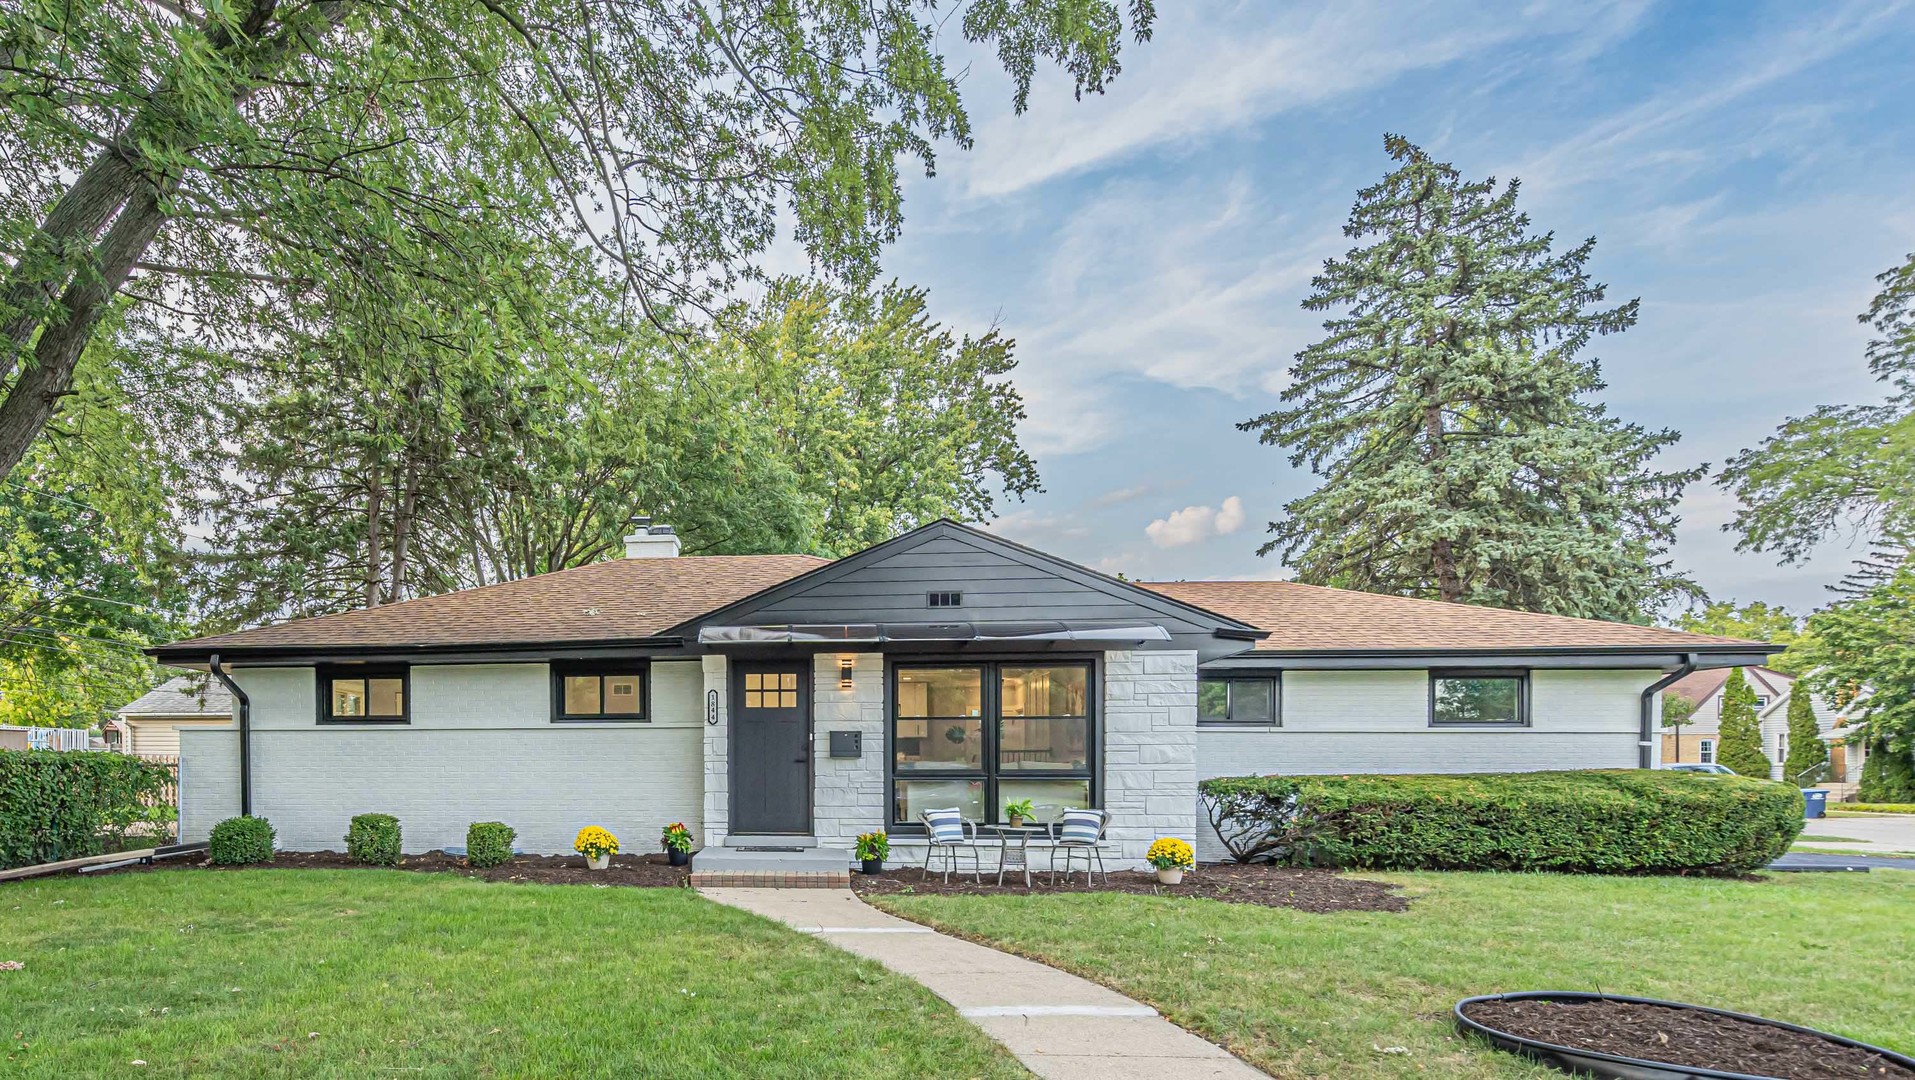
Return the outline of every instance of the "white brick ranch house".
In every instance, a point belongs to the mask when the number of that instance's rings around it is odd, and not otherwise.
[[[670,529],[641,527],[622,559],[461,592],[176,643],[151,650],[160,661],[232,679],[234,723],[181,732],[181,839],[203,839],[217,820],[245,811],[271,819],[286,850],[339,849],[351,815],[378,810],[401,818],[408,852],[461,844],[470,821],[505,820],[528,852],[564,853],[582,824],[607,825],[634,851],[649,850],[664,823],[686,821],[706,849],[781,844],[848,850],[858,832],[888,829],[906,860],[920,810],[957,805],[975,820],[1002,821],[1004,804],[1028,797],[1046,818],[1066,807],[1099,806],[1111,812],[1107,851],[1115,863],[1138,863],[1155,837],[1178,836],[1219,854],[1199,811],[1196,786],[1202,777],[1254,773],[1439,772],[1655,767],[1659,755],[1657,690],[1696,669],[1761,663],[1771,647],[1735,639],[1271,582],[1128,583],[946,520],[833,562],[804,556],[681,556]]]

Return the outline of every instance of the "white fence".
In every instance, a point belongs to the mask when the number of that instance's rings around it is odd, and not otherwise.
[[[8,748],[65,751],[85,751],[90,749],[90,736],[86,730],[39,727],[24,727],[0,724],[0,748]]]

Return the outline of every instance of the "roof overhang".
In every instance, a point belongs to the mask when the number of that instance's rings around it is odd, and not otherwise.
[[[305,666],[324,663],[393,662],[467,664],[642,656],[680,648],[686,643],[678,637],[566,641],[475,643],[444,643],[405,645],[341,643],[336,645],[244,646],[221,648],[216,645],[157,646],[144,651],[162,665],[205,671],[213,655],[218,655],[223,666]]]
[[[1435,666],[1478,667],[1535,667],[1595,669],[1644,669],[1675,670],[1691,660],[1697,669],[1759,665],[1780,648],[1763,645],[1715,645],[1674,650],[1654,647],[1585,647],[1559,646],[1507,649],[1254,650],[1229,656],[1205,665],[1206,670],[1254,670],[1417,669]]]
[[[1071,621],[1045,621],[1037,622],[970,622],[748,625],[705,625],[698,630],[698,642],[708,646],[785,644],[796,645],[955,643],[1041,644],[1059,642],[1124,645],[1171,641],[1173,636],[1163,627],[1150,623]]]

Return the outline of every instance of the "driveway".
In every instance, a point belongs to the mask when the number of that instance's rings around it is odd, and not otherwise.
[[[1915,814],[1883,814],[1879,815],[1831,815],[1808,821],[1797,843],[1817,847],[1872,854],[1915,854]]]

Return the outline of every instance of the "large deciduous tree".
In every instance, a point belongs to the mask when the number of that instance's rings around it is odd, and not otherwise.
[[[481,284],[538,238],[547,257],[591,262],[655,319],[714,306],[772,241],[783,213],[818,267],[862,287],[901,221],[900,160],[933,168],[935,140],[968,146],[971,131],[939,38],[954,14],[922,1],[717,5],[681,0],[432,0],[403,5],[344,0],[18,0],[0,12],[0,475],[10,472],[58,409],[103,321],[124,310],[173,338],[224,344],[274,334],[255,295],[405,291],[404,281]],[[1023,109],[1038,64],[1056,61],[1082,91],[1098,91],[1116,73],[1123,36],[1148,36],[1151,0],[1132,0],[1127,15],[1111,0],[985,0],[965,6],[955,25],[966,40],[995,49]]]
[[[1324,478],[1319,489],[1290,503],[1261,552],[1279,551],[1305,582],[1535,611],[1616,620],[1640,620],[1669,598],[1700,593],[1692,581],[1671,569],[1668,557],[1680,490],[1702,471],[1656,472],[1649,462],[1679,435],[1621,423],[1592,397],[1603,388],[1596,363],[1581,354],[1594,336],[1623,331],[1636,321],[1637,302],[1604,307],[1605,288],[1587,275],[1594,239],[1558,252],[1552,234],[1534,232],[1516,205],[1519,184],[1469,180],[1399,136],[1389,136],[1384,146],[1399,168],[1359,194],[1344,232],[1361,245],[1326,263],[1304,307],[1337,313],[1323,324],[1327,336],[1296,355],[1283,407],[1241,424]]]
[[[1888,389],[1886,400],[1875,404],[1822,406],[1805,416],[1788,418],[1763,444],[1735,455],[1715,479],[1742,503],[1734,519],[1724,528],[1738,534],[1738,549],[1776,553],[1785,564],[1805,561],[1819,542],[1845,532],[1871,537],[1875,549],[1840,590],[1852,596],[1888,579],[1915,546],[1915,253],[1905,263],[1878,276],[1881,289],[1860,319],[1874,331],[1865,353],[1869,369]]]
[[[1721,691],[1721,707],[1718,726],[1719,736],[1716,758],[1717,762],[1744,776],[1767,779],[1771,776],[1771,763],[1762,750],[1756,695],[1741,667],[1732,670]]]
[[[1915,749],[1915,567],[1905,566],[1883,582],[1860,595],[1812,614],[1808,621],[1808,638],[1799,648],[1799,662],[1807,673],[1796,685],[1813,690],[1864,728],[1871,751],[1886,748],[1905,758]]]

